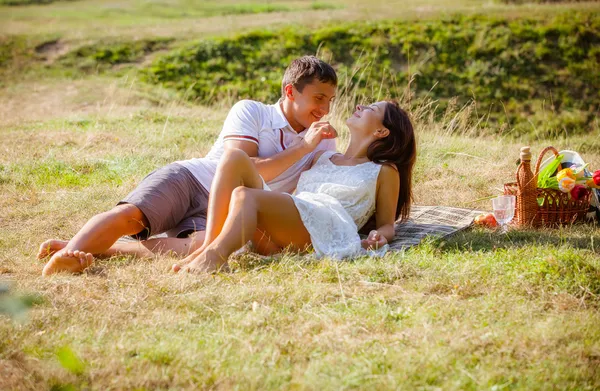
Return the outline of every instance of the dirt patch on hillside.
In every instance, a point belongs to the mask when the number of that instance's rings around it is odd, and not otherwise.
[[[48,63],[52,63],[56,59],[62,56],[68,52],[70,48],[67,44],[60,40],[56,39],[56,40],[47,41],[35,47],[35,52],[40,58],[45,60]]]

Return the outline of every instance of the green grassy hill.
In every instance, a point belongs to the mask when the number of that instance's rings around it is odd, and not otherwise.
[[[5,70],[0,72],[0,80],[5,83],[16,77],[22,77],[24,68],[38,77],[57,75],[79,78],[94,72],[117,77],[133,72],[146,83],[173,90],[193,102],[212,105],[241,98],[272,100],[278,97],[281,70],[293,57],[317,53],[335,66],[342,80],[341,92],[366,99],[395,98],[408,93],[411,97],[433,99],[437,107],[436,116],[442,116],[448,105],[471,106],[488,132],[539,137],[587,133],[598,129],[600,77],[600,11],[564,11],[550,17],[512,17],[483,14],[476,16],[455,16],[417,21],[395,20],[345,23],[316,28],[302,26],[253,31],[221,37],[194,39],[142,37],[133,40],[109,38],[77,45],[55,36],[48,40],[39,36],[7,35],[1,39],[0,64]]]

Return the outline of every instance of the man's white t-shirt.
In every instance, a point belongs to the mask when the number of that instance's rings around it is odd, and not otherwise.
[[[205,189],[210,192],[211,184],[216,172],[217,165],[224,152],[224,142],[228,140],[239,140],[253,142],[258,145],[258,157],[266,158],[277,154],[297,143],[302,141],[307,130],[297,133],[289,124],[283,113],[280,104],[266,105],[259,102],[248,100],[242,100],[234,105],[228,115],[218,138],[209,152],[205,157],[176,162],[189,170]],[[301,172],[308,168],[316,152],[323,150],[336,150],[335,138],[321,141],[315,150],[302,158],[277,177],[267,183],[271,190],[291,193],[294,189]]]

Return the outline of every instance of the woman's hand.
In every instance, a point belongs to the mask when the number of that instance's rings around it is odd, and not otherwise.
[[[377,250],[387,244],[388,242],[385,236],[381,235],[377,230],[371,230],[367,238],[361,241],[362,247],[366,250]]]

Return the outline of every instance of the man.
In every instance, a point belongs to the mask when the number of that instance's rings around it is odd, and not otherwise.
[[[62,271],[80,272],[91,264],[94,255],[107,256],[118,254],[133,254],[146,256],[167,251],[184,256],[203,243],[209,192],[218,162],[225,150],[233,148],[242,150],[252,157],[259,172],[271,190],[291,192],[302,171],[310,164],[315,152],[325,149],[335,150],[336,131],[329,123],[320,121],[329,111],[337,86],[337,76],[331,66],[313,56],[306,56],[294,60],[286,70],[282,82],[282,97],[274,106],[248,100],[239,101],[229,112],[220,135],[206,157],[176,162],[161,168],[148,175],[127,197],[111,210],[92,217],[70,241],[50,240],[41,244],[38,258],[52,256],[43,269],[43,276]],[[142,240],[135,243],[115,243],[121,236],[130,235]],[[149,236],[165,232],[170,237],[147,240]]]

